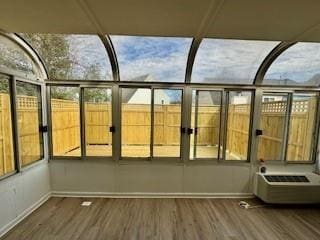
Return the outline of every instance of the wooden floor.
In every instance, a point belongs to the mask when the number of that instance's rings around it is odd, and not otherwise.
[[[172,239],[191,240],[195,239],[208,240],[219,239],[217,240],[229,239],[258,240],[262,239],[279,240],[291,239],[312,240],[320,240],[320,206],[268,206],[250,209],[241,209],[238,205],[239,199],[127,199],[105,199],[57,198],[53,197],[6,235],[3,239],[8,240],[36,239],[45,240],[60,239],[58,240],[81,239],[93,240],[98,239],[105,240],[135,239],[139,240],[150,239],[159,239],[168,240]],[[79,206],[83,200],[89,200],[93,202],[90,207]],[[252,204],[258,205],[263,204],[256,199],[248,200]]]

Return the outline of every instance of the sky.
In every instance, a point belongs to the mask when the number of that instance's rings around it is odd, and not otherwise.
[[[192,38],[162,37],[153,37],[121,36],[113,35],[111,38],[118,60],[121,80],[129,80],[144,75],[149,74],[154,81],[171,82],[183,82],[185,79],[185,74],[188,55],[192,41]],[[215,39],[203,39],[196,56],[193,68],[191,82],[226,83],[252,83],[258,69],[265,58],[279,42],[270,41],[237,40]],[[265,79],[279,80],[288,79],[301,83],[307,81],[318,74],[320,80],[320,44],[316,43],[298,43],[288,49],[276,59],[266,73]],[[112,80],[112,72],[110,62],[105,49],[99,37],[94,35],[69,35],[68,38],[70,45],[70,52],[77,63],[74,67],[74,73],[82,79],[87,66],[94,64],[98,65],[101,72],[101,79],[108,79]]]
[[[199,48],[195,60],[191,82],[208,82],[231,83],[235,82],[238,83],[245,83],[249,84],[253,82],[256,73],[261,63],[270,52],[279,42],[265,41],[230,40],[214,39],[204,39]]]
[[[113,35],[111,38],[113,44],[116,52],[119,65],[121,80],[127,80],[147,74],[150,74],[155,81],[170,82],[183,82],[185,79],[185,73],[188,55],[192,40],[191,38],[157,37],[118,36]]]
[[[278,57],[273,63],[268,70],[266,74],[265,79],[279,79],[277,80],[286,79],[290,79],[300,83],[307,81],[316,75],[320,73],[320,43],[298,43],[289,48]],[[317,83],[320,84],[320,82]]]

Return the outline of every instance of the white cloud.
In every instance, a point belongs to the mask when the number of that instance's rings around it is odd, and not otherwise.
[[[303,82],[308,80],[315,75],[320,73],[320,43],[297,43],[288,49],[277,58],[270,67],[267,72],[265,79],[290,79],[299,82]]]
[[[263,60],[278,43],[278,42],[257,41],[235,40],[205,39],[204,39],[199,48],[195,61],[193,69],[192,81],[203,82],[205,78],[209,78],[220,79],[221,81],[229,81],[243,83],[252,83],[252,82],[259,67]]]
[[[183,82],[185,77],[185,73],[188,54],[192,40],[188,38],[175,38],[153,37],[114,36],[111,36],[112,41],[115,48],[119,64],[120,74],[122,80],[128,80],[146,74],[151,74],[155,81],[178,82]]]

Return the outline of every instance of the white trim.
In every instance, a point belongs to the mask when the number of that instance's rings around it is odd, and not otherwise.
[[[121,193],[117,192],[85,192],[63,191],[52,191],[51,194],[52,197],[86,197],[109,198],[213,198],[211,199],[218,198],[252,198],[254,197],[253,193],[155,193],[149,192],[151,193],[141,192],[125,192]]]
[[[49,192],[42,197],[36,202],[24,211],[14,219],[0,229],[0,238],[10,231],[13,228],[37,209],[48,200],[51,196],[51,192]]]

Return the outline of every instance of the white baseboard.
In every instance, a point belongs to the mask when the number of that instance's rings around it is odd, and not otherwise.
[[[6,225],[0,229],[0,238],[8,232],[19,223],[33,212],[49,199],[51,197],[51,193],[50,192],[48,193],[42,197],[35,203],[24,211],[18,216]]]
[[[87,197],[110,198],[213,198],[211,199],[218,198],[252,198],[255,196],[251,193],[161,193],[131,192],[127,193],[111,192],[78,192],[58,191],[53,191],[50,196],[57,197]]]

